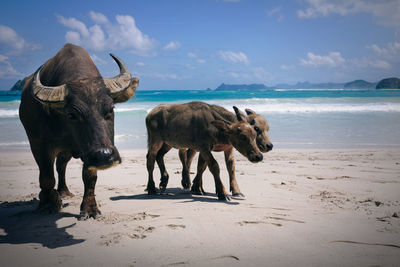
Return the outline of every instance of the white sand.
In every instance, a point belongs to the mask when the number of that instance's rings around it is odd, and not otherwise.
[[[165,195],[149,197],[144,191],[147,180],[147,171],[145,165],[145,150],[119,150],[124,162],[120,165],[99,173],[96,189],[96,198],[102,212],[100,217],[83,221],[77,219],[83,192],[80,160],[71,161],[67,170],[67,183],[75,197],[63,201],[65,206],[60,214],[46,215],[33,213],[39,192],[38,169],[30,153],[0,153],[0,266],[216,266],[400,266],[400,217],[400,188],[400,150],[276,150],[266,154],[262,163],[252,164],[236,153],[236,172],[240,189],[246,196],[244,200],[233,199],[229,202],[220,202],[215,195],[214,180],[207,169],[203,179],[207,196],[194,196],[180,188],[180,164],[176,149],[166,155],[166,165],[170,175],[170,181]],[[222,153],[215,153],[221,169],[221,178],[229,191],[228,177]],[[155,176],[158,185],[159,172],[156,167]],[[196,170],[197,156],[191,170]]]

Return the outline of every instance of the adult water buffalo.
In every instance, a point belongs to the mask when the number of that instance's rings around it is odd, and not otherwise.
[[[121,73],[113,78],[102,78],[97,68],[86,51],[82,48],[71,44],[66,44],[54,57],[50,59],[28,78],[22,93],[19,115],[28,137],[33,155],[39,168],[40,173],[39,178],[41,191],[39,195],[40,200],[38,209],[57,213],[61,207],[61,196],[71,196],[65,181],[65,173],[67,164],[71,157],[80,158],[83,162],[83,169],[82,176],[84,184],[84,194],[80,212],[83,218],[94,217],[100,213],[95,200],[95,187],[98,169],[105,169],[120,163],[121,159],[118,151],[114,144],[114,104],[126,101],[134,94],[139,82],[138,78],[132,78],[127,66],[118,58],[110,54],[119,66]],[[58,190],[55,190],[54,166],[55,158],[58,175]]]
[[[232,123],[224,119],[219,113],[214,111],[209,104],[201,102],[191,102],[186,104],[160,105],[153,109],[146,117],[146,124],[148,135],[147,167],[149,176],[147,188],[149,194],[154,194],[156,191],[153,176],[154,164],[156,159],[162,174],[166,171],[163,160],[163,152],[167,151],[172,147],[180,149],[184,149],[189,148],[200,152],[199,159],[199,166],[204,170],[208,166],[214,177],[217,195],[220,200],[224,200],[228,199],[227,194],[219,176],[219,167],[211,152],[216,146],[227,145],[235,147],[238,151],[252,162],[259,162],[264,158],[256,144],[256,133],[252,126],[247,122],[242,120]],[[164,151],[160,152],[163,147]]]

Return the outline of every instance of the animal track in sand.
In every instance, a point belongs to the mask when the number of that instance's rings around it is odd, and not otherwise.
[[[214,261],[215,260],[230,259],[238,261],[240,261],[239,257],[232,255],[224,255],[220,256],[206,259],[199,261],[184,261],[167,264],[161,266],[169,266],[192,265],[195,263],[201,262],[202,264],[199,265],[205,265],[204,262],[206,260],[210,260]]]
[[[182,228],[183,229],[187,227],[184,225],[169,224],[165,226],[169,227],[168,228],[175,230],[179,228]]]
[[[143,212],[135,214],[120,214],[115,212],[111,212],[97,217],[96,220],[104,222],[106,224],[115,224],[123,222],[132,221],[137,221],[160,217],[160,215],[153,214],[149,214],[145,212]]]
[[[134,231],[133,233],[127,233],[115,232],[105,235],[101,235],[100,238],[101,240],[96,244],[103,246],[109,246],[113,245],[118,244],[125,238],[136,239],[143,239],[147,237],[146,233],[152,233],[155,229],[155,227],[148,227],[138,226]]]
[[[223,259],[227,258],[232,259],[239,261],[240,260],[237,256],[231,255],[223,255],[218,257],[212,258],[210,258],[210,260],[214,260]]]
[[[247,221],[247,220],[239,222],[236,223],[240,225],[241,226],[243,226],[251,224],[271,224],[277,226],[283,226],[282,223],[275,221],[297,222],[295,223],[305,223],[305,221],[296,220],[292,219],[279,217],[275,216],[266,216],[261,220]],[[287,216],[285,213],[283,216]]]
[[[303,176],[307,178],[307,179],[322,180],[332,180],[347,179],[351,179],[355,177],[351,177],[346,175],[338,176],[331,178],[327,178],[315,176],[303,175],[297,175],[299,176]]]
[[[400,245],[395,244],[377,243],[373,243],[361,242],[345,240],[337,240],[329,242],[332,243],[343,243],[356,244],[361,245],[378,246],[382,246],[389,247],[400,248]]]
[[[246,221],[238,222],[236,223],[240,225],[241,226],[243,226],[251,224],[270,224],[281,227],[283,225],[279,223],[266,222],[264,221],[250,221],[244,220]]]

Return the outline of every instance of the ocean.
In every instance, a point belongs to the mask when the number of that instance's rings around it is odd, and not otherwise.
[[[145,125],[145,116],[152,108],[162,103],[183,103],[193,101],[201,101],[222,106],[233,112],[232,106],[236,106],[243,110],[249,108],[264,116],[270,125],[270,137],[275,149],[285,148],[310,149],[384,148],[400,149],[400,91],[392,90],[279,90],[257,91],[210,91],[160,90],[156,91],[138,90],[135,96],[125,103],[117,104],[115,110],[115,142],[117,147],[126,149],[147,148],[147,135]],[[8,95],[3,90],[0,94],[0,151],[29,151],[29,144],[24,130],[18,118],[18,109],[20,102],[20,95]]]

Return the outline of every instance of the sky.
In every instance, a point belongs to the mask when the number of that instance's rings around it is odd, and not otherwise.
[[[263,83],[268,86],[284,83],[294,84],[298,82],[346,82],[358,79],[374,82],[390,77],[400,77],[400,0],[294,0],[290,1],[226,0],[182,0],[78,1],[74,0],[62,1],[26,1],[2,0],[0,4],[0,90],[8,90],[18,80],[32,73],[47,60],[52,57],[68,42],[84,47],[94,61],[103,77],[111,77],[118,74],[118,68],[108,53],[113,53],[125,62],[134,76],[140,79],[139,89],[148,90],[175,89],[201,90],[209,88],[214,89],[222,83],[233,84]]]

